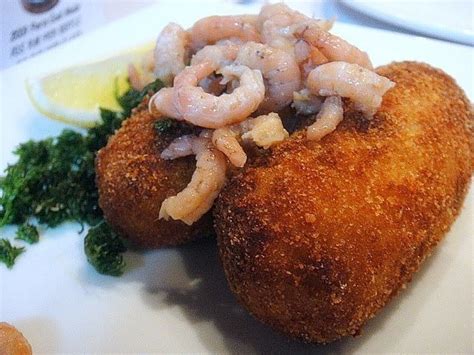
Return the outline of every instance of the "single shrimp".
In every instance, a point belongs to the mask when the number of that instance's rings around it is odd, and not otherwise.
[[[284,128],[280,117],[275,113],[269,113],[271,114],[259,116],[255,118],[250,118],[236,125],[216,129],[213,133],[212,140],[217,149],[224,153],[233,165],[238,167],[242,167],[246,164],[247,157],[245,152],[241,146],[239,140],[250,141],[259,147],[268,148],[274,144],[282,141],[290,135]]]
[[[279,111],[290,103],[293,97],[293,92],[299,90],[301,86],[301,77],[299,68],[293,55],[285,51],[264,44],[252,42],[248,42],[241,47],[238,54],[235,63],[244,65],[250,68],[260,70],[265,81],[266,92],[264,101],[259,105],[259,111],[265,113]]]
[[[258,17],[257,25],[262,35],[262,42],[276,48],[287,50],[292,50],[295,40],[292,29],[293,25],[304,23],[312,23],[320,27],[325,30],[328,30],[332,27],[333,21],[319,20],[311,18],[297,11],[293,10],[283,3],[277,3],[263,6]]]
[[[227,85],[222,83],[223,78],[221,77],[223,76],[213,73],[208,76],[200,80],[198,84],[199,87],[203,88],[204,91],[215,96],[219,96],[226,91],[227,87]]]
[[[166,85],[170,85],[177,74],[182,71],[189,61],[190,51],[189,47],[190,43],[190,38],[189,33],[176,23],[169,23],[161,32],[157,39],[154,54],[154,72],[156,77],[163,81]]]
[[[257,70],[252,70],[245,66],[239,65],[233,65],[222,68],[218,73],[223,75],[225,81],[236,79],[240,79],[240,86],[235,89],[231,94],[224,94],[217,96],[207,93],[202,88],[197,86],[199,81],[213,72],[217,69],[215,65],[209,62],[204,62],[199,64],[185,68],[175,79],[174,84],[174,103],[181,117],[185,120],[195,125],[207,128],[217,128],[242,121],[255,111],[263,100],[265,95],[265,87],[263,81],[262,74]]]
[[[240,131],[239,127],[233,126],[228,127],[224,127],[216,129],[213,133],[212,137],[212,141],[216,148],[227,156],[227,157],[232,164],[237,167],[243,167],[245,164],[247,159],[247,155],[241,146],[238,139]]]
[[[208,45],[204,47],[194,54],[191,60],[191,65],[199,64],[205,62],[209,62],[213,63],[217,67],[222,67],[231,64],[235,59],[240,49],[240,45],[230,41],[226,41],[218,44],[212,45]]]
[[[262,42],[276,48],[291,51],[295,40],[290,30],[290,26],[296,23],[309,20],[309,18],[299,12],[291,10],[289,7],[282,3],[276,4],[264,5],[259,15],[259,28],[262,35]]]
[[[365,116],[369,118],[373,116],[380,106],[382,102],[382,97],[386,91],[396,85],[390,80],[356,64],[351,64],[344,62],[332,62],[316,67],[309,75],[307,81],[307,86],[312,93],[316,95],[327,96],[340,96],[350,98],[354,103],[357,109],[364,113]]]
[[[190,30],[191,41],[193,50],[195,51],[209,44],[213,44],[220,40],[238,38],[245,42],[250,41],[260,41],[260,35],[256,27],[257,15],[239,15],[237,16],[212,16],[204,18],[196,22]]]
[[[194,55],[191,60],[191,66],[205,62],[210,62],[216,67],[223,67],[232,63],[235,59],[241,46],[229,40],[219,42],[219,44],[205,46]],[[205,92],[218,96],[222,94],[227,86],[221,83],[222,79],[213,74],[212,74],[202,79],[201,79],[198,85],[203,88]]]
[[[185,153],[196,154],[196,169],[193,174],[190,183],[180,192],[175,196],[169,197],[163,201],[160,209],[159,218],[180,220],[189,225],[193,223],[209,211],[219,193],[224,185],[226,178],[226,165],[225,156],[213,146],[211,140],[205,134],[198,136],[187,136],[178,138],[179,142],[172,142],[176,144],[172,150],[176,151],[176,147],[180,145],[178,157]]]
[[[192,57],[191,62],[192,66],[206,62],[214,68],[224,66],[233,62],[237,55],[240,47],[234,43],[227,41],[217,45],[212,45],[206,46],[199,51]],[[174,88],[164,88],[154,95],[149,102],[149,109],[150,113],[159,114],[172,118],[179,119],[183,119],[181,115],[176,108],[174,97]],[[221,83],[223,77],[219,77],[212,73],[199,81],[198,85],[207,93],[217,96],[222,94],[226,88],[226,85]],[[135,74],[131,79],[135,79]]]
[[[162,116],[179,120],[183,119],[182,115],[180,114],[175,105],[174,99],[175,97],[174,88],[162,88],[151,97],[148,103],[148,110],[154,117]]]
[[[305,40],[300,39],[295,42],[294,47],[295,58],[300,68],[300,71],[303,79],[306,79],[310,71],[319,65],[329,62],[328,58],[318,49],[316,47],[309,45]]]
[[[140,74],[139,73],[135,65],[133,64],[129,64],[128,67],[128,77],[130,85],[133,89],[137,90],[141,90],[144,86],[141,80]]]
[[[303,14],[291,9],[282,3],[264,6],[259,16],[259,27],[262,34],[262,42],[276,48],[278,48],[294,54],[302,75],[302,79],[306,79],[308,73],[318,65],[329,61],[327,57],[316,47],[310,44],[299,36],[297,31],[304,23],[308,26],[316,27],[323,31],[329,31],[334,21],[332,20],[328,21],[309,18]]]
[[[282,3],[275,4],[264,5],[261,10],[258,17],[258,26],[262,36],[262,42],[276,48],[291,51],[294,43],[294,38],[289,29],[291,25],[309,20],[308,17],[298,12],[291,9],[286,5]]]
[[[325,99],[319,112],[316,116],[316,121],[311,125],[307,129],[307,140],[314,140],[318,141],[328,134],[334,131],[343,118],[343,110],[342,101],[339,96],[330,96]]]
[[[321,108],[323,100],[320,96],[314,95],[306,88],[296,92],[296,90],[293,94],[293,100],[292,107],[296,110],[297,114],[306,115],[311,115],[315,114],[319,112]]]
[[[261,30],[263,26],[266,21],[271,20],[283,27],[303,22],[314,21],[318,26],[327,31],[331,29],[334,22],[334,20],[326,20],[314,19],[309,17],[298,11],[292,9],[285,4],[281,2],[273,4],[267,4],[262,7],[257,19],[257,27]]]
[[[151,50],[144,54],[141,64],[142,67],[146,72],[153,73],[155,68],[155,62],[154,58],[155,54],[154,50]]]
[[[163,150],[160,155],[162,159],[167,160],[173,160],[181,157],[185,157],[193,154],[192,145],[193,141],[196,137],[193,135],[184,135],[173,140],[168,146],[168,147]]]
[[[341,38],[330,33],[316,24],[309,22],[294,26],[293,33],[296,38],[300,38],[316,48],[326,57],[331,61],[344,61],[350,63],[357,64],[368,69],[374,69],[367,53],[350,44]]]
[[[141,90],[148,84],[154,81],[155,77],[154,72],[154,67],[153,50],[144,55],[142,60],[139,65],[129,64],[128,69],[128,75],[131,87],[137,90]]]

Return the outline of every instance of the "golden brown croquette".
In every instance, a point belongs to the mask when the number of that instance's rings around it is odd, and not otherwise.
[[[413,62],[401,62],[378,68],[377,72],[395,82],[396,86],[384,95],[382,107],[372,120],[367,120],[347,106],[344,119],[335,132],[318,142],[306,141],[305,132],[300,132],[265,155],[253,161],[230,181],[222,192],[215,210],[215,223],[221,258],[230,287],[240,302],[257,318],[285,334],[310,342],[329,342],[344,336],[358,334],[365,322],[369,319],[408,283],[423,261],[449,229],[459,212],[470,181],[474,163],[473,117],[470,103],[463,92],[448,75],[427,65]]]
[[[175,195],[183,189],[189,182],[195,167],[195,160],[193,156],[170,161],[166,161],[160,158],[160,154],[177,135],[159,135],[154,127],[156,119],[149,114],[145,102],[133,113],[131,118],[127,119],[119,130],[109,140],[108,145],[99,151],[96,161],[97,184],[99,192],[99,203],[107,221],[117,232],[137,246],[147,248],[155,248],[181,244],[209,234],[212,229],[211,215],[208,213],[190,227],[181,221],[171,220],[167,221],[158,218],[161,205],[165,198]]]
[[[21,332],[11,325],[4,322],[0,322],[0,355],[28,355],[32,354],[32,350],[31,346],[28,341]]]

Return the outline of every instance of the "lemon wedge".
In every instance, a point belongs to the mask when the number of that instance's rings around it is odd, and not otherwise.
[[[116,99],[117,95],[123,94],[129,87],[128,78],[128,64],[134,64],[136,68],[141,68],[144,58],[153,49],[153,43],[149,43],[122,54],[100,61],[73,67],[38,78],[30,78],[26,80],[26,89],[29,97],[33,104],[41,113],[50,118],[67,123],[86,128],[94,126],[100,119],[99,107],[114,110],[120,110],[120,106]]]

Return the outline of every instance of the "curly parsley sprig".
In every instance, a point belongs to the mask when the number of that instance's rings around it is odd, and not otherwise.
[[[22,247],[18,247],[12,246],[9,240],[5,239],[0,239],[0,262],[3,262],[8,268],[12,268],[14,264],[15,260],[19,255],[25,251],[26,250]]]
[[[115,276],[121,274],[125,265],[120,255],[127,249],[119,244],[119,238],[108,228],[104,227],[105,223],[98,202],[98,192],[95,183],[95,173],[94,162],[97,151],[106,145],[108,138],[121,126],[122,122],[143,99],[146,95],[156,92],[164,86],[161,81],[157,80],[140,91],[130,89],[117,99],[123,110],[119,112],[101,109],[101,123],[83,133],[67,129],[62,131],[59,136],[38,141],[31,140],[19,145],[14,153],[18,158],[17,162],[7,167],[5,171],[6,175],[0,178],[0,227],[10,224],[21,225],[17,232],[17,238],[29,242],[37,242],[37,229],[27,222],[33,218],[40,224],[49,227],[54,227],[66,221],[75,221],[93,226],[100,224],[100,238],[96,238],[99,230],[91,228],[86,238],[86,249],[88,260],[99,272]],[[7,239],[1,239],[0,244],[0,262],[4,262],[9,268],[13,265],[16,257],[25,249],[13,247]]]

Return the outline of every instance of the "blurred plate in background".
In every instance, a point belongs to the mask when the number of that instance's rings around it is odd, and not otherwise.
[[[358,11],[382,21],[411,30],[431,36],[474,46],[473,16],[474,4],[473,0],[438,1],[376,1],[340,0],[347,6]]]

